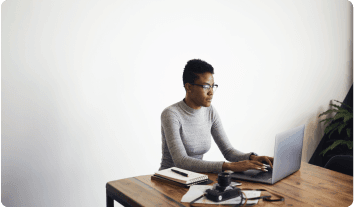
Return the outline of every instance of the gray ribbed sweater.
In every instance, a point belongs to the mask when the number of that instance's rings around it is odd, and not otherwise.
[[[213,106],[207,107],[202,107],[197,110],[190,107],[182,100],[164,109],[161,115],[162,151],[162,157],[160,170],[175,166],[184,169],[196,172],[210,172],[217,173],[222,172],[222,166],[225,161],[206,161],[202,160],[203,156],[211,147],[211,135],[227,161],[234,162],[250,159],[249,158],[252,153],[243,153],[233,148],[224,131],[221,121],[217,112]]]

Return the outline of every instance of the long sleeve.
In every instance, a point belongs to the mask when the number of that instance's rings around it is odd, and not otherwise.
[[[244,153],[232,147],[232,146],[223,128],[221,120],[215,108],[213,106],[212,111],[212,121],[211,133],[215,142],[226,160],[232,162],[236,162],[246,160],[248,160],[251,154],[256,154],[252,152],[248,153]]]
[[[185,147],[185,144],[188,148],[188,151],[191,152],[198,151],[197,147],[204,147],[205,143],[204,144],[201,138],[198,142],[198,137],[203,136],[196,130],[193,131],[193,128],[188,128],[188,126],[191,127],[189,123],[182,126],[181,120],[176,113],[170,110],[164,110],[161,116],[163,139],[166,143],[169,153],[165,157],[171,156],[175,166],[184,169],[196,172],[209,172],[218,173],[222,171],[223,160],[219,162],[211,161],[205,161],[201,159],[202,155],[201,156],[195,155],[200,159],[189,156]],[[182,130],[183,126],[183,130],[187,131],[189,136],[185,137],[180,133]]]

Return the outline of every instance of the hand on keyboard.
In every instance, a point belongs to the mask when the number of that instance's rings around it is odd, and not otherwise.
[[[266,169],[267,171],[268,169],[268,171],[272,169],[273,168],[269,165],[265,165]]]
[[[266,170],[266,166],[260,162],[251,160],[243,160],[245,161],[233,162],[224,162],[222,168],[223,171],[228,170],[230,170],[234,172],[241,172],[252,169],[256,170],[269,171],[267,170]]]

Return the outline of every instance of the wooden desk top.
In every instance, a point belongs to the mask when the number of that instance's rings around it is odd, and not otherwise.
[[[353,201],[353,177],[303,162],[302,162],[300,170],[273,185],[243,181],[239,181],[243,184],[237,187],[244,188],[249,188],[256,189],[263,188],[269,191],[261,193],[266,196],[270,192],[283,196],[286,200],[282,202],[267,202],[259,199],[257,206],[299,206],[303,207],[308,206],[350,206]],[[151,180],[151,174],[108,182],[106,186],[107,190],[117,196],[134,206],[190,206],[189,203],[180,203],[183,196],[188,190],[188,188],[179,187],[171,184],[167,184],[159,181]],[[209,173],[203,173],[208,175],[211,180],[216,181],[217,174]],[[211,205],[193,204],[193,206],[217,206]],[[277,198],[275,195],[273,198]]]

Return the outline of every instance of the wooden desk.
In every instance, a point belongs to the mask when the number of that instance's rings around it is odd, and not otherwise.
[[[272,203],[260,200],[256,206],[299,206],[303,207],[308,206],[351,206],[353,199],[353,177],[313,165],[302,162],[300,170],[273,185],[240,181],[242,184],[239,188],[250,188],[255,189],[262,188],[266,189],[270,192],[281,195],[285,198],[285,201]],[[109,182],[106,184],[107,202],[107,207],[113,207],[114,199],[125,206],[190,206],[189,203],[180,203],[181,199],[188,190],[188,188],[179,187],[174,185],[162,183],[151,179],[151,175],[146,175],[142,176],[134,177]],[[212,181],[216,181],[217,174],[207,173]],[[262,195],[269,194],[266,192],[262,192]],[[193,204],[193,207],[197,205],[201,206],[201,204]],[[207,205],[210,206],[217,206],[215,205]]]

